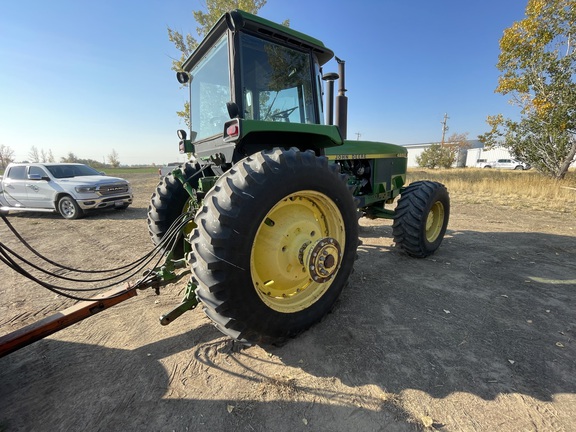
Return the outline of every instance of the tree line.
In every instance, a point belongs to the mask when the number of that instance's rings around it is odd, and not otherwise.
[[[108,165],[106,163],[90,159],[84,159],[79,157],[71,151],[65,157],[61,157],[59,162],[64,163],[81,163],[96,168],[102,168],[109,166],[116,168],[120,166],[120,160],[117,152],[114,148],[107,157]],[[28,159],[21,162],[36,163],[55,163],[56,159],[53,154],[52,150],[39,149],[35,146],[32,146],[28,154]],[[14,150],[9,146],[2,144],[0,147],[0,169],[4,170],[9,163],[15,162],[14,154]]]

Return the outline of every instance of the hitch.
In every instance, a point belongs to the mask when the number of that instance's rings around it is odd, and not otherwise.
[[[159,293],[160,286],[178,279],[182,277],[184,273],[179,274],[174,273],[176,269],[187,267],[187,262],[184,258],[177,260],[172,260],[172,253],[171,251],[165,255],[165,264],[152,270],[145,271],[143,279],[139,281],[138,285],[142,287],[153,287],[157,296]]]
[[[193,309],[198,305],[198,301],[195,292],[197,286],[190,280],[187,285],[184,297],[182,300],[181,304],[176,307],[169,312],[165,314],[160,317],[160,324],[165,326],[169,324],[184,313],[189,310]]]

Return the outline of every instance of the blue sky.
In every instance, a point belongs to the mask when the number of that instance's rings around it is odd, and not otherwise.
[[[2,2],[0,8],[0,143],[12,147],[17,160],[26,160],[32,146],[52,152],[57,160],[71,151],[81,158],[103,161],[115,149],[122,164],[164,163],[183,160],[177,149],[176,129],[185,127],[175,113],[187,98],[187,91],[180,89],[171,68],[171,58],[180,55],[167,38],[167,27],[196,35],[192,11],[203,8],[203,0],[103,0],[97,1],[31,0],[24,2]],[[518,115],[505,96],[494,93],[499,73],[495,66],[499,52],[498,42],[504,29],[523,18],[526,2],[514,0],[487,0],[471,2],[459,0],[361,0],[357,1],[269,0],[258,15],[279,22],[290,18],[291,27],[321,40],[346,62],[346,84],[349,100],[349,138],[354,139],[359,132],[362,139],[405,144],[440,141],[444,113],[448,114],[449,133],[468,133],[471,140],[487,130],[486,116],[492,114]],[[338,71],[333,60],[323,71]]]

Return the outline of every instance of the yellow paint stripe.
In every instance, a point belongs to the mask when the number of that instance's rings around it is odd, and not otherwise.
[[[328,160],[342,160],[363,159],[371,159],[394,158],[407,158],[407,154],[345,154],[341,155],[327,155]]]

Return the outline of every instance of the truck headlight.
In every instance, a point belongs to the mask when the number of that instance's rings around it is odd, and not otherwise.
[[[79,193],[92,193],[96,192],[97,188],[96,186],[78,186],[74,189]]]

